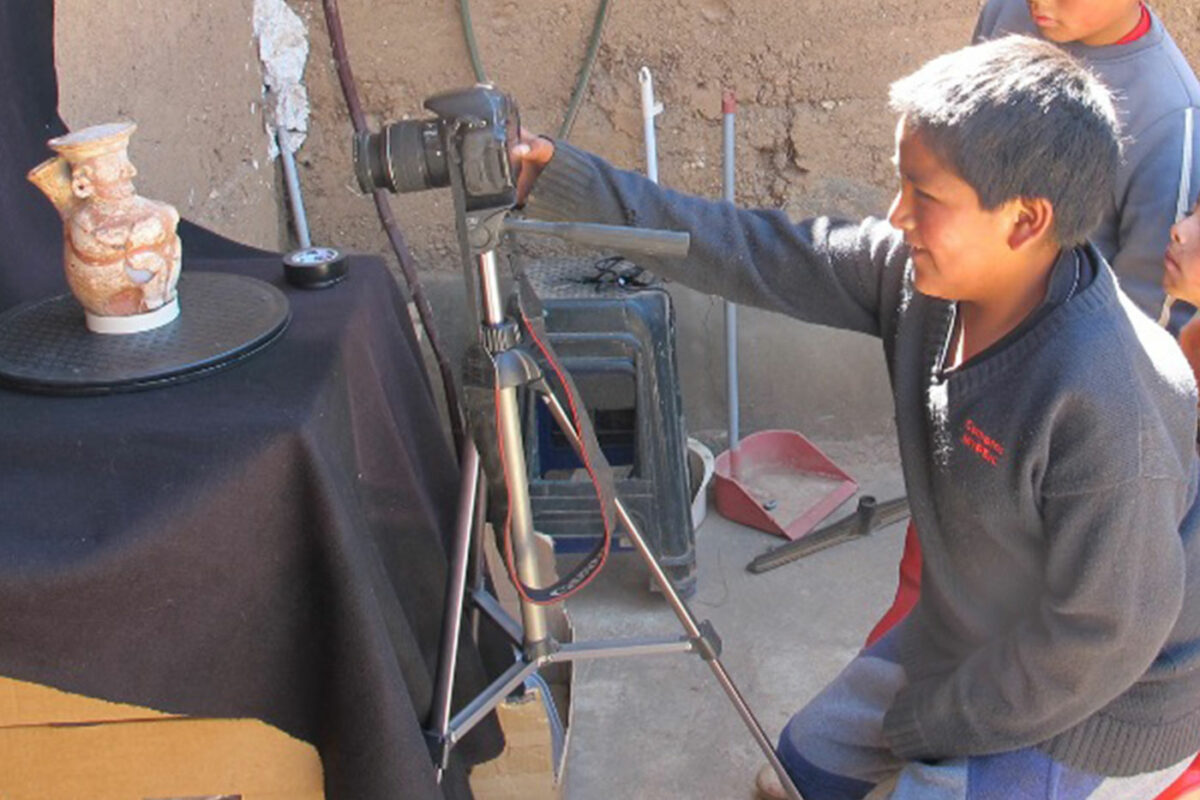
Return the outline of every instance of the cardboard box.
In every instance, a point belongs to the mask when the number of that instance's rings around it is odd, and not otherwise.
[[[556,765],[553,755],[552,733],[540,688],[527,691],[520,700],[506,700],[497,709],[498,718],[506,738],[506,747],[501,756],[474,768],[470,776],[471,788],[477,800],[559,800],[562,796],[562,762]]]
[[[104,701],[12,679],[0,678],[0,797],[4,800],[323,800],[323,771],[315,748],[255,719],[203,719],[166,714],[147,708]]]

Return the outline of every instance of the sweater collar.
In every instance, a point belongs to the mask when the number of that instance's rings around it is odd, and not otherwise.
[[[1150,28],[1144,35],[1131,42],[1123,44],[1113,44],[1095,47],[1074,42],[1059,45],[1066,51],[1075,57],[1088,62],[1110,62],[1119,60],[1159,46],[1166,35],[1165,27],[1153,10],[1144,5],[1149,14]]]
[[[1008,335],[961,367],[940,377],[958,384],[970,384],[988,379],[992,375],[1013,365],[1023,363],[1061,329],[1068,320],[1094,311],[1116,302],[1117,283],[1111,269],[1091,242],[1075,248],[1064,248],[1052,268],[1046,297],[1030,315]],[[955,311],[954,304],[946,304],[945,324],[937,326],[938,332],[937,351],[942,352],[951,327]],[[941,355],[935,358],[935,377],[942,362]],[[1079,282],[1075,283],[1075,264],[1079,264]]]

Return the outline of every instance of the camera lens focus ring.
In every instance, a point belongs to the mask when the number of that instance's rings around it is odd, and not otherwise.
[[[425,120],[410,120],[393,124],[386,132],[387,140],[386,156],[390,188],[396,192],[413,192],[448,185],[448,174],[444,180],[438,180],[446,170],[437,122]]]

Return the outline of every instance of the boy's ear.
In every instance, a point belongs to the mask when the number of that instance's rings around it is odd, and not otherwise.
[[[1050,200],[1040,197],[1018,198],[1012,201],[1012,222],[1009,234],[1008,243],[1011,249],[1016,250],[1046,241],[1052,234],[1054,218],[1054,210]]]

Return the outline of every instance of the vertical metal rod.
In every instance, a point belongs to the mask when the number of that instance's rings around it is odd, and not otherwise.
[[[484,527],[486,523],[487,491],[487,480],[479,480],[477,489],[471,535],[470,577],[468,587],[473,596],[478,596],[484,589],[485,562],[484,539]],[[472,602],[470,612],[471,639],[478,643],[481,613],[477,604]]]
[[[496,325],[504,321],[504,311],[502,297],[499,282],[495,251],[486,251],[476,256],[477,269],[479,276],[481,310],[483,324]]]
[[[456,667],[465,596],[467,567],[475,518],[474,505],[480,480],[480,458],[472,440],[466,439],[460,461],[462,470],[458,498],[457,513],[450,567],[447,577],[437,676],[431,709],[431,726],[437,735],[439,741],[444,741],[449,729],[452,689]],[[439,782],[441,778],[441,764],[437,764]]]
[[[705,660],[770,764],[779,776],[789,800],[803,800],[780,761],[770,740],[718,657]],[[639,553],[649,568],[654,579],[690,638],[697,639],[702,637],[703,633],[694,616],[650,550],[636,524],[618,498],[615,502],[617,514]],[[583,449],[581,440],[569,417],[556,397],[551,394],[543,394],[543,399],[555,420],[581,457]]]
[[[276,130],[276,139],[280,154],[285,180],[285,184],[290,202],[297,239],[301,248],[307,248],[311,246],[311,241],[308,224],[293,153],[287,146],[285,132],[281,127]]]
[[[658,168],[654,117],[663,111],[663,104],[655,102],[652,76],[649,69],[643,66],[638,73],[638,78],[641,89],[641,110],[643,122],[646,157],[646,175],[652,181],[658,183]]]
[[[520,429],[516,388],[506,388],[499,392],[498,435],[503,447],[510,518],[509,533],[512,543],[515,570],[519,579],[529,587],[540,588],[544,586],[537,559],[521,428]],[[544,642],[549,636],[545,607],[523,600],[521,607],[526,652]]]
[[[509,534],[512,544],[515,571],[519,580],[532,588],[540,588],[544,585],[538,564],[532,517],[516,386],[498,389],[497,400],[497,436],[503,453],[509,509]],[[504,322],[504,310],[501,295],[495,251],[485,251],[477,256],[483,324],[494,325]],[[524,600],[521,604],[526,652],[532,653],[549,638],[545,608]]]
[[[731,470],[736,478],[737,472],[736,453],[740,438],[740,423],[737,321],[737,305],[727,300],[725,304],[725,320],[727,371],[728,434],[731,459]],[[723,200],[735,204],[735,151],[734,121],[736,109],[736,99],[733,90],[725,90],[722,99],[723,127]]]

